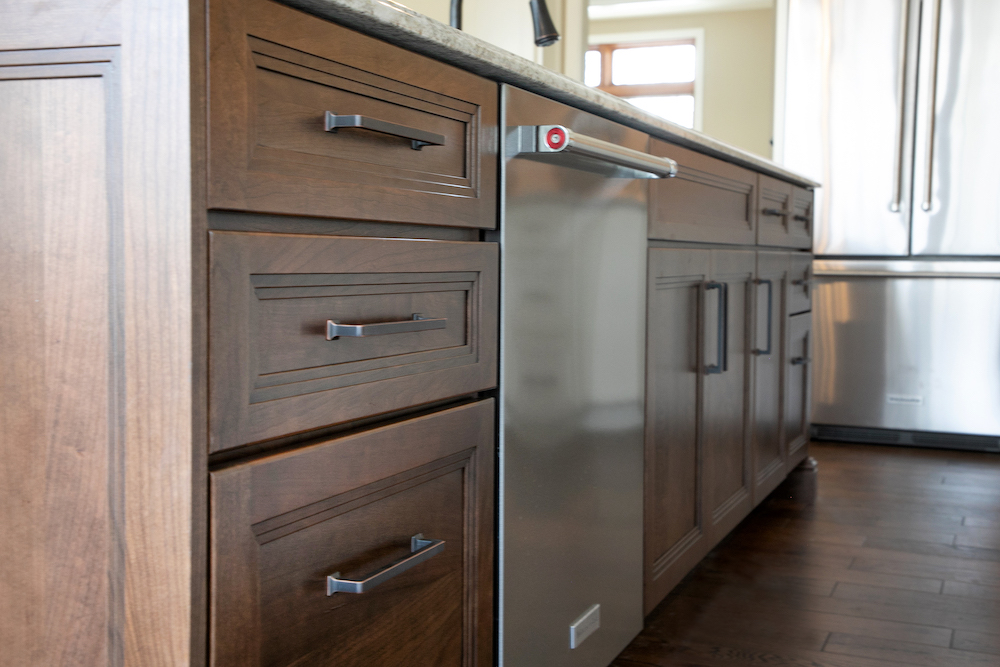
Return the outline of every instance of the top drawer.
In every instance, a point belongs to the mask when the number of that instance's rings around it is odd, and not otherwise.
[[[714,158],[653,139],[650,144],[650,152],[658,156],[670,157],[677,161],[679,168],[676,178],[653,181],[650,186],[650,214],[649,237],[655,239],[753,245],[756,240],[756,191],[757,176],[754,172]]]
[[[759,174],[758,201],[758,244],[765,245],[806,249],[811,249],[812,245],[813,192],[783,181]]]
[[[497,119],[498,91],[495,83],[268,0],[214,0],[210,1],[209,207],[262,212],[494,229],[496,217]],[[367,127],[327,130],[327,112],[339,116],[363,116]],[[430,145],[413,144],[414,136],[429,141]]]

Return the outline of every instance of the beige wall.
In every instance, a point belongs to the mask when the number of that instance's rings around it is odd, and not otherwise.
[[[591,40],[600,36],[698,28],[704,29],[704,79],[702,91],[703,117],[702,131],[711,136],[768,158],[772,156],[771,141],[773,126],[775,13],[773,9],[753,10],[607,20],[590,20]]]

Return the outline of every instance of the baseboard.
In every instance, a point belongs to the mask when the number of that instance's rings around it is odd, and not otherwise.
[[[813,424],[811,428],[812,439],[822,441],[835,441],[855,443],[905,446],[910,447],[919,447],[1000,453],[1000,437],[939,432],[902,430],[832,425]]]

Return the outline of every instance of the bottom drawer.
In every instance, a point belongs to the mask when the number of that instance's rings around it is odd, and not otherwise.
[[[249,665],[428,666],[490,665],[492,661],[493,401],[469,404],[227,468],[211,473],[212,511],[212,665],[243,666]],[[443,549],[429,547],[406,564],[363,593],[339,592],[328,595],[328,576],[339,572],[338,579],[360,581],[411,556],[411,537],[419,534],[428,540],[443,540]]]

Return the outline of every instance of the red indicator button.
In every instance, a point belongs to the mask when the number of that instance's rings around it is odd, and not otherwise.
[[[546,142],[549,148],[554,150],[562,148],[566,142],[566,132],[561,128],[550,128],[546,135]]]

